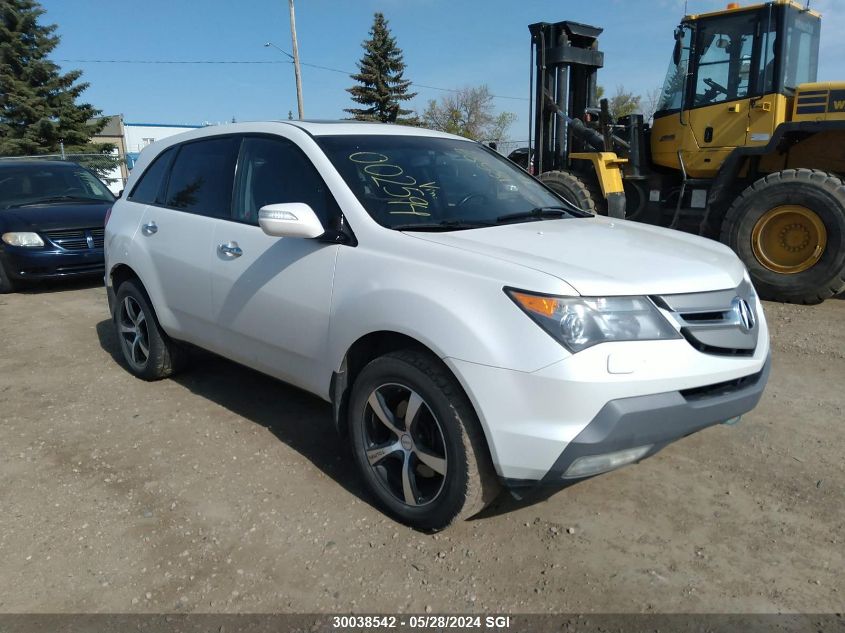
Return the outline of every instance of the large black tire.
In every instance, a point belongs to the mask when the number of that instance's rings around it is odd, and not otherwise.
[[[730,206],[722,223],[720,239],[737,253],[746,265],[756,288],[762,298],[777,301],[807,304],[818,303],[845,290],[845,183],[837,176],[823,171],[804,169],[790,169],[771,174],[753,183]],[[772,234],[782,241],[784,251],[787,255],[783,269],[767,260],[763,245],[762,231],[768,219],[773,231],[781,227],[771,220],[780,209],[797,209],[802,215],[792,215],[799,220]],[[823,225],[826,236],[826,244],[818,257],[815,236],[819,233],[813,222]],[[808,250],[805,259],[793,266],[787,266],[790,252],[797,253],[796,261],[801,259],[803,250]]]
[[[12,280],[8,274],[4,269],[2,263],[0,263],[0,294],[4,294],[13,292],[17,289],[17,285],[14,280]]]
[[[440,530],[457,520],[468,518],[479,512],[496,497],[500,489],[483,432],[472,405],[454,377],[439,359],[420,351],[405,350],[387,354],[372,361],[360,372],[353,385],[348,412],[350,436],[355,461],[367,488],[386,512],[398,520],[417,529]],[[405,421],[414,396],[418,396],[417,414]],[[383,422],[376,406],[390,423]]]
[[[599,184],[595,179],[588,176],[581,176],[565,170],[557,170],[543,173],[539,177],[541,181],[563,198],[580,209],[597,215],[607,215],[607,202],[602,194]]]
[[[130,372],[141,379],[149,381],[159,380],[171,376],[185,365],[186,352],[166,335],[160,325],[146,293],[137,281],[127,280],[120,285],[117,292],[112,316],[118,341],[123,359]]]

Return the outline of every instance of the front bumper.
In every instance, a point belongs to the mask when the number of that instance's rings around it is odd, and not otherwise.
[[[563,475],[577,458],[653,444],[646,455],[654,453],[668,443],[702,429],[746,413],[756,406],[769,376],[768,330],[763,320],[756,350],[752,356],[723,356],[701,353],[684,340],[625,342],[598,345],[534,372],[522,372],[472,363],[452,358],[444,359],[463,386],[479,416],[498,475],[508,484],[517,485],[556,482],[564,483]]]
[[[17,280],[41,280],[93,275],[102,275],[104,271],[104,252],[102,248],[96,249],[86,249],[78,251],[67,251],[59,249],[7,247],[0,251],[0,259],[4,269],[10,278]]]
[[[568,471],[576,460],[641,447],[649,447],[636,461],[651,456],[670,443],[713,425],[737,418],[753,409],[759,402],[770,373],[771,361],[769,356],[761,371],[750,376],[703,388],[626,398],[608,402],[597,415],[566,447],[542,480],[542,484],[558,484],[570,479]],[[519,486],[519,481],[510,483]]]

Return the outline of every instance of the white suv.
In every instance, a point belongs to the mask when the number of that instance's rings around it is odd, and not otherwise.
[[[768,333],[761,306],[742,264],[726,246],[700,237],[581,213],[509,161],[477,143],[429,130],[363,123],[266,122],[215,126],[168,138],[145,149],[106,225],[106,282],[112,314],[127,366],[147,381],[167,377],[180,366],[188,342],[293,384],[332,402],[338,429],[349,437],[354,459],[369,490],[390,514],[415,527],[437,529],[478,512],[505,485],[561,484],[641,460],[677,439],[711,425],[735,419],[756,406],[769,375]]]

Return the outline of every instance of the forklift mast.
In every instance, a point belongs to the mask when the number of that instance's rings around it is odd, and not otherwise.
[[[539,174],[552,170],[567,169],[569,165],[569,154],[573,152],[603,151],[607,144],[601,134],[583,125],[588,113],[598,113],[596,73],[603,65],[604,55],[598,48],[598,37],[604,29],[570,21],[553,23],[540,22],[529,26],[532,42],[532,97],[530,126],[533,134],[535,173]]]

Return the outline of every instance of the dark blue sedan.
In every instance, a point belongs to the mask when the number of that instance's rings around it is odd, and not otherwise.
[[[106,215],[115,200],[114,194],[90,171],[72,162],[37,160],[0,160],[0,293],[13,291],[21,282],[89,275],[102,275],[104,268],[104,228]]]

